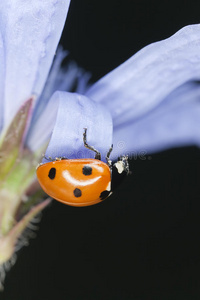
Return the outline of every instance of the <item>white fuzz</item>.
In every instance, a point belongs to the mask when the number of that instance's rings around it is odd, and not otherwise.
[[[22,247],[30,245],[29,244],[29,240],[34,238],[37,236],[36,235],[35,231],[39,229],[39,226],[34,225],[37,224],[40,222],[42,214],[40,212],[40,214],[33,218],[29,223],[23,233],[19,237],[15,246],[15,251],[11,258],[7,261],[4,263],[0,265],[0,292],[4,290],[4,283],[6,275],[6,274],[11,268],[15,263],[17,258],[16,252],[18,252]]]
[[[15,263],[17,258],[17,255],[14,253],[12,257],[6,262],[1,265],[0,266],[0,292],[4,290],[4,288],[3,284],[6,276],[6,272],[8,272]]]

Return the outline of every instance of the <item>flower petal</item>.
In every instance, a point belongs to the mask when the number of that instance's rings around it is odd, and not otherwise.
[[[66,91],[71,92],[76,87],[76,92],[83,94],[87,89],[89,85],[88,82],[90,77],[90,73],[86,72],[82,69],[74,62],[70,61],[65,67],[61,67],[63,60],[67,55],[67,52],[60,47],[57,48],[56,54],[43,91],[39,98],[35,107],[29,130],[26,139],[26,143],[28,147],[35,151],[40,147],[47,143],[52,130],[51,126],[53,121],[55,124],[55,116],[54,111],[56,110],[56,106],[55,102],[49,104],[50,99],[54,92],[58,91]],[[48,114],[44,111],[47,109]],[[44,119],[46,120],[44,125]]]
[[[174,91],[166,98],[163,101],[158,107],[136,120],[124,124],[115,128],[113,137],[114,143],[113,159],[122,154],[129,154],[130,157],[137,154],[142,157],[144,154],[182,145],[186,146],[189,145],[200,145],[200,87],[200,83],[190,82],[183,85]]]
[[[101,152],[103,161],[105,161],[105,157],[112,143],[112,119],[109,113],[102,105],[95,102],[84,96],[76,94],[64,92],[57,92],[52,96],[51,103],[59,103],[55,126],[51,125],[53,130],[52,136],[45,155],[53,158],[58,157],[64,157],[73,159],[76,158],[94,158],[95,154],[94,152],[85,148],[83,142],[83,138],[84,128],[87,128],[87,142]]]
[[[20,0],[2,0],[0,4],[0,9],[1,13],[0,24],[1,33],[3,38],[3,48],[5,56],[4,81],[4,98],[0,100],[4,102],[4,126],[8,125],[13,116],[22,103],[33,94],[39,95],[42,90],[48,74],[64,24],[70,0],[36,0],[32,1]]]
[[[103,104],[107,107],[112,115],[114,127],[122,125],[126,122],[132,122],[152,109],[164,100],[167,95],[181,85],[190,80],[200,80],[200,25],[190,25],[182,29],[170,38],[150,45],[140,51],[123,64],[108,74],[91,87],[86,94],[90,98]]]

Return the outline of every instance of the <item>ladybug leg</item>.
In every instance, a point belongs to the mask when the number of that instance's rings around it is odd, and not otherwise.
[[[64,157],[56,157],[55,159],[56,161],[65,160],[68,158]]]
[[[47,155],[46,157],[44,153],[43,157],[47,160],[52,161],[56,161],[68,159],[64,157],[59,157],[53,158],[50,156],[47,157]]]
[[[107,153],[106,158],[108,166],[111,167],[112,163],[112,162],[109,158],[111,153],[113,149],[113,144],[112,144],[108,152]]]
[[[97,154],[95,154],[95,159],[101,160],[101,155],[99,151],[97,150],[92,146],[88,145],[86,136],[87,134],[87,128],[84,128],[83,138],[84,146],[88,149],[93,151]]]
[[[55,160],[53,158],[49,156],[50,157],[46,157],[44,153],[43,156],[46,160],[53,161]]]

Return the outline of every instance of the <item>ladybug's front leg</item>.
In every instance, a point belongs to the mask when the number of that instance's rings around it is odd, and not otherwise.
[[[86,133],[87,135],[87,128],[84,128],[83,138],[84,146],[88,149],[94,151],[96,153],[95,158],[96,159],[101,160],[101,155],[99,151],[94,148],[94,147],[89,145],[87,142]]]

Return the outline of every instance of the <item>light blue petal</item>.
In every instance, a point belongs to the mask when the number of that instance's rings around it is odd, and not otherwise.
[[[127,122],[132,122],[157,106],[174,90],[181,85],[190,80],[200,80],[200,25],[192,25],[184,28],[168,39],[152,44],[146,47],[140,51],[123,64],[101,79],[89,89],[86,95],[92,99],[103,104],[112,114],[114,126],[122,126]],[[134,146],[134,140],[132,145]]]
[[[75,158],[94,158],[95,154],[94,152],[85,148],[83,142],[83,136],[84,128],[87,128],[87,142],[98,150],[102,155],[102,160],[105,161],[105,157],[112,143],[112,118],[108,111],[102,105],[95,102],[84,96],[77,94],[62,92],[57,92],[52,96],[51,103],[59,102],[56,122],[53,131],[51,139],[46,152],[46,156],[54,158],[56,157]],[[42,162],[46,162],[45,158]],[[43,122],[45,122],[44,118]]]
[[[34,152],[42,148],[46,145],[49,140],[54,127],[57,113],[59,104],[59,100],[54,97],[51,97],[47,104],[45,109],[41,114],[37,120],[37,121],[32,124],[31,125],[28,132],[26,139],[25,144],[32,152]]]
[[[61,66],[63,62],[64,58],[66,58],[69,53],[61,48],[63,47],[58,47],[52,66],[50,71],[44,88],[35,108],[33,117],[32,121],[32,125],[37,121],[39,117],[43,112],[49,101],[54,92],[58,91],[66,91],[70,92],[75,89],[74,88],[77,84],[77,88],[76,92],[83,94],[86,90],[88,83],[89,78],[89,74],[85,72],[80,68],[78,66],[75,62],[71,61],[64,67]],[[79,88],[80,85],[83,85],[82,89]]]
[[[56,55],[51,69],[44,88],[42,93],[35,107],[30,126],[26,139],[26,144],[32,151],[36,151],[39,148],[43,146],[47,143],[53,129],[53,125],[55,122],[57,110],[58,101],[54,101],[55,97],[51,98],[54,92],[58,91],[67,91],[69,92],[73,90],[76,85],[77,92],[83,93],[88,85],[90,74],[79,68],[75,62],[70,62],[63,68],[61,67],[64,57],[66,57],[67,53],[65,50],[64,52],[60,46],[56,51]]]
[[[172,147],[177,147],[181,145],[185,146],[192,145],[200,145],[200,83],[190,82],[183,85],[174,91],[166,98],[163,101],[158,107],[148,113],[137,119],[123,124],[114,128],[114,134],[113,138],[114,142],[114,149],[112,158],[117,158],[118,155],[125,154],[129,154],[129,158],[137,154],[141,159],[144,158],[144,154],[151,153]]]
[[[42,90],[48,74],[64,24],[70,0],[16,0],[1,0],[0,5],[0,29],[3,39],[4,56],[5,64],[4,72],[5,76],[4,85],[4,98],[0,100],[4,102],[4,126],[8,124],[19,107],[31,94],[39,95]]]

